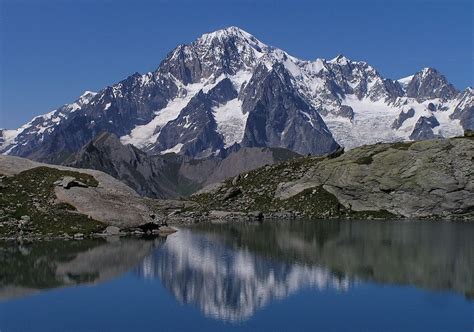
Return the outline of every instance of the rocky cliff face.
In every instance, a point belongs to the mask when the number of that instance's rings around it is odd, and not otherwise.
[[[303,154],[312,153],[319,155],[329,153],[338,148],[338,144],[334,140],[323,120],[313,107],[305,101],[295,89],[291,87],[291,74],[280,64],[276,64],[269,70],[263,65],[258,67],[255,74],[243,91],[242,96],[243,102],[242,107],[244,112],[249,114],[242,144],[246,146],[283,146]]]
[[[409,217],[452,217],[457,216],[470,219],[474,218],[474,179],[472,171],[472,163],[474,159],[474,141],[471,137],[447,139],[439,139],[416,142],[371,145],[353,149],[337,157],[320,158],[314,157],[297,159],[284,163],[259,169],[242,175],[232,183],[228,181],[198,193],[194,198],[208,209],[232,211],[253,211],[258,210],[269,213],[285,210],[314,217],[324,218],[332,216],[363,217],[369,216],[382,217],[394,216]]]
[[[459,120],[461,125],[467,130],[474,131],[474,91],[472,88],[468,88],[458,97],[458,101],[454,110],[452,114],[450,115],[451,119]]]
[[[324,154],[336,150],[339,144],[348,148],[383,141],[409,140],[420,117],[435,117],[439,124],[433,130],[434,135],[448,137],[459,135],[473,125],[473,91],[469,88],[461,94],[435,69],[424,69],[412,76],[397,81],[382,77],[373,67],[362,61],[352,61],[341,55],[329,60],[302,61],[279,49],[266,45],[248,33],[234,26],[203,35],[191,44],[179,46],[168,54],[155,71],[141,75],[136,73],[120,82],[95,93],[87,92],[72,104],[65,105],[50,113],[38,117],[16,130],[2,130],[0,134],[0,153],[59,163],[71,156],[102,131],[107,131],[120,137],[121,141],[155,154],[174,152],[194,158],[203,158],[218,155],[235,144],[245,147],[265,146],[291,149],[298,153]],[[412,108],[414,115],[393,127],[394,120]]]

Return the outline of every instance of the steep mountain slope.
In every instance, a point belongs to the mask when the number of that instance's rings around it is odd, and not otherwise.
[[[224,158],[208,158],[196,160],[170,153],[165,155],[156,155],[152,156],[129,144],[124,146],[116,135],[105,132],[100,134],[85,146],[77,153],[64,162],[66,165],[79,168],[94,169],[104,172],[120,180],[142,195],[154,198],[173,198],[190,195],[204,186],[215,183],[262,166],[299,157],[299,155],[288,150],[275,148],[243,148],[231,153]]]
[[[98,136],[84,147],[81,151],[65,161],[66,165],[73,167],[99,170],[111,175],[115,178],[122,181],[142,195],[157,198],[163,198],[176,197],[180,195],[188,194],[200,188],[198,184],[191,181],[183,177],[179,173],[179,168],[180,164],[178,159],[173,157],[149,156],[145,153],[132,145],[123,145],[116,135],[104,132]]]
[[[17,130],[1,130],[0,152],[20,156],[59,163],[80,149],[104,129],[118,136],[123,142],[155,154],[173,152],[195,158],[204,158],[221,154],[236,144],[242,147],[276,147],[287,148],[302,154],[326,154],[336,150],[339,144],[349,148],[370,143],[434,137],[449,137],[462,134],[463,129],[472,129],[474,120],[473,92],[470,87],[460,94],[437,70],[426,68],[409,77],[396,81],[382,77],[374,68],[364,62],[350,60],[343,56],[328,60],[302,61],[281,50],[267,45],[235,26],[203,35],[191,44],[178,46],[162,61],[156,71],[141,75],[136,73],[122,81],[97,93],[86,93],[74,103],[34,119]],[[422,117],[433,119],[427,127]]]

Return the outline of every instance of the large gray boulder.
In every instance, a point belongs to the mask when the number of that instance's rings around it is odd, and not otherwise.
[[[321,186],[336,197],[341,204],[355,211],[385,210],[393,214],[408,217],[449,216],[472,213],[474,206],[474,174],[471,169],[474,158],[474,140],[467,138],[456,138],[448,140],[439,139],[409,143],[382,144],[354,149],[335,159],[327,159],[317,164],[298,180],[280,184],[275,196],[281,200],[289,199],[309,188]]]

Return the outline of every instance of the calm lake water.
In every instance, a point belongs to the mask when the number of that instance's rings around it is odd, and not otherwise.
[[[133,239],[56,242],[0,246],[0,331],[230,331],[234,330],[257,331],[474,331],[474,224],[457,223],[354,221],[309,221],[234,225],[203,225],[182,229],[167,238],[140,240]]]

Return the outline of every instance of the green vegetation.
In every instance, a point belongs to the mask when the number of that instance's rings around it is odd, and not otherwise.
[[[390,148],[401,150],[407,150],[416,142],[412,141],[408,141],[410,142],[398,142],[391,144]]]
[[[344,207],[339,202],[336,197],[325,190],[320,186],[307,189],[296,195],[282,202],[285,209],[299,211],[308,216],[315,217],[327,217],[340,215],[344,211]]]
[[[20,235],[35,237],[57,237],[65,234],[72,235],[79,233],[86,235],[104,229],[103,224],[76,212],[73,206],[66,203],[57,202],[54,190],[54,182],[59,180],[66,176],[71,176],[91,187],[96,187],[98,183],[93,176],[77,172],[63,171],[46,167],[38,167],[20,173],[12,177],[4,177],[1,182],[0,193],[0,238],[16,237]]]

